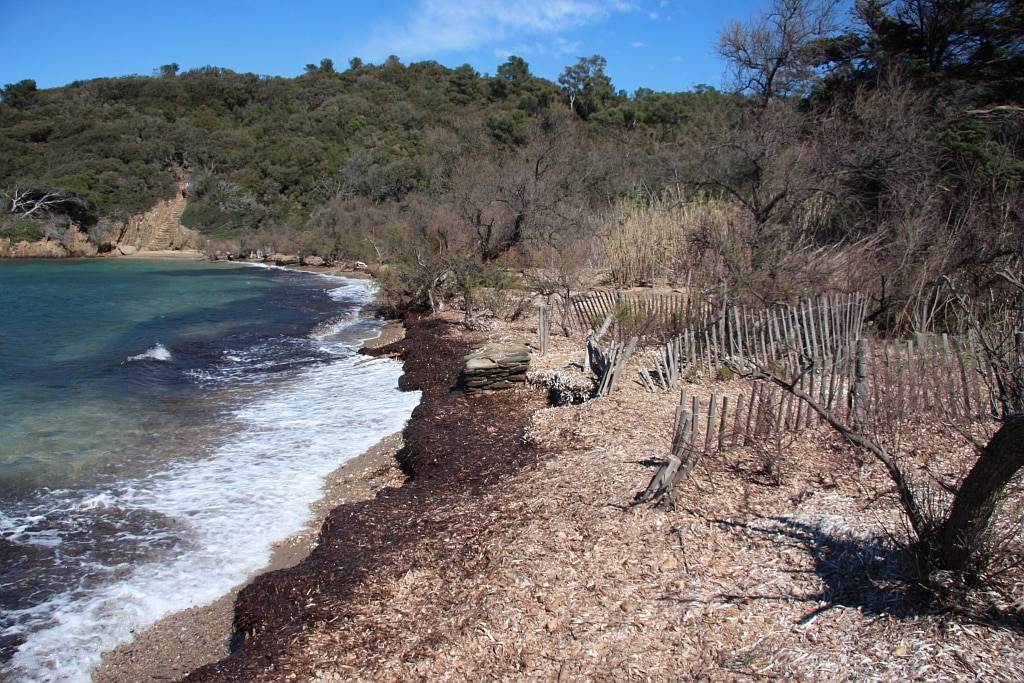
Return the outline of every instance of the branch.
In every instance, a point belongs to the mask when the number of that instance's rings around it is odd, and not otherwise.
[[[87,208],[87,203],[81,198],[71,193],[60,191],[44,191],[30,188],[22,190],[16,187],[10,193],[4,192],[5,199],[9,200],[8,213],[19,214],[24,218],[29,218],[38,212],[49,214],[55,212],[67,214],[75,210],[82,210]]]
[[[965,110],[964,115],[969,116],[983,116],[998,113],[1006,112],[1016,114],[1024,114],[1024,107],[1021,107],[1009,105],[1001,105],[986,109]]]
[[[998,275],[1012,285],[1024,292],[1024,284],[1017,278],[1007,270],[997,272],[997,276]]]
[[[759,367],[759,372],[749,373],[745,376],[752,379],[763,379],[774,383],[804,402],[816,412],[834,429],[852,444],[869,452],[886,467],[890,477],[896,486],[901,502],[914,530],[920,539],[929,531],[929,527],[906,478],[896,462],[880,444],[843,424],[825,407],[797,386],[799,379],[810,367],[805,367],[798,375],[795,381],[789,382],[771,372]],[[730,368],[739,375],[744,376],[739,367],[729,361]]]

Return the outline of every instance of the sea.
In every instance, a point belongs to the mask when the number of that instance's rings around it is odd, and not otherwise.
[[[420,396],[397,388],[402,366],[391,359],[369,359],[355,353],[363,341],[379,336],[382,322],[366,312],[376,293],[372,281],[253,265],[167,260],[83,259],[43,261],[0,260],[0,681],[88,681],[102,654],[169,613],[212,602],[268,564],[273,545],[300,531],[312,519],[310,504],[321,496],[325,478],[340,465],[404,426]]]

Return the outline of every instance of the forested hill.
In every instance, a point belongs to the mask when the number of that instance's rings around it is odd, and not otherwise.
[[[634,99],[613,91],[600,58],[585,60],[576,69],[582,90],[574,105],[578,121],[571,121],[561,86],[532,75],[526,62],[514,56],[488,78],[465,66],[452,70],[431,61],[404,65],[395,57],[376,67],[354,60],[346,71],[337,71],[328,59],[294,79],[258,76],[209,67],[178,74],[175,65],[164,66],[151,77],[100,78],[50,90],[36,90],[30,81],[6,86],[0,112],[0,152],[5,160],[0,185],[8,196],[20,189],[61,193],[82,200],[72,218],[87,225],[101,219],[122,220],[175,193],[180,174],[189,175],[191,201],[183,223],[217,239],[262,232],[266,241],[309,228],[315,209],[338,197],[366,199],[369,204],[405,200],[411,192],[433,199],[453,190],[455,164],[465,164],[469,156],[492,162],[544,135],[543,126],[558,128],[558,136],[583,134],[581,120],[588,118],[597,137],[585,146],[621,153],[616,140],[629,131],[627,147],[640,150],[643,141],[676,138],[681,122],[696,115],[697,106],[725,106],[727,98],[715,92],[668,94],[644,93]],[[343,245],[324,243],[309,247],[331,251]]]
[[[733,93],[702,87],[683,93],[617,92],[600,56],[581,58],[553,82],[534,76],[525,60],[512,56],[489,77],[466,65],[453,69],[431,62],[404,64],[395,56],[376,66],[354,58],[344,70],[326,59],[292,79],[236,73],[212,66],[183,72],[170,63],[151,75],[93,79],[42,91],[30,80],[4,86],[0,94],[0,239],[60,238],[74,222],[102,247],[115,239],[125,220],[189,185],[184,224],[201,232],[218,250],[275,250],[395,265],[388,287],[405,303],[424,305],[489,279],[496,263],[545,271],[550,288],[573,288],[587,269],[602,269],[619,284],[709,282],[707,289],[771,302],[822,287],[872,290],[882,311],[895,311],[948,275],[965,274],[980,287],[985,274],[1019,252],[1024,174],[1024,12],[1020,3],[973,0],[866,0],[842,17],[831,0],[773,0],[760,17],[731,25],[709,40],[727,61]]]

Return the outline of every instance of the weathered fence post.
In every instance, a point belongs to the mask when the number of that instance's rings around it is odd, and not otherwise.
[[[540,338],[540,350],[542,356],[546,356],[548,345],[548,341],[550,330],[550,317],[551,305],[544,304],[539,307],[539,313],[538,330]]]
[[[868,372],[868,343],[866,339],[858,339],[856,345],[855,370],[855,381],[852,391],[854,426],[856,432],[863,433],[865,429],[867,420],[867,408],[869,387],[867,382]]]
[[[691,446],[694,422],[694,415],[690,410],[681,405],[677,407],[673,432],[672,451],[667,460],[657,471],[644,491],[635,497],[638,504],[657,500],[667,502],[666,496],[677,482],[686,478],[696,462],[698,454]]]
[[[1015,336],[1016,347],[1015,350],[1015,360],[1016,364],[1013,375],[1015,379],[1015,391],[1016,395],[1013,397],[1018,405],[1013,406],[1012,410],[1017,412],[1024,411],[1024,331],[1018,331]]]
[[[718,449],[720,452],[725,450],[725,440],[727,427],[727,423],[729,403],[729,397],[723,395],[721,411],[721,417],[718,436]]]

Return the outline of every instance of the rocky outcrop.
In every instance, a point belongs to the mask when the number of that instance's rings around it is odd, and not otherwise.
[[[195,232],[186,228],[180,224],[180,219],[185,209],[187,200],[182,196],[176,196],[171,199],[159,202],[149,211],[144,214],[130,218],[119,235],[115,246],[118,252],[125,255],[141,251],[158,251],[196,249],[198,240]]]
[[[89,240],[87,235],[79,230],[76,226],[72,225],[65,238],[61,240],[47,238],[37,241],[18,241],[13,243],[9,240],[0,238],[0,258],[50,258],[83,257],[95,256],[98,252],[97,246]]]
[[[476,348],[465,357],[465,363],[462,373],[462,383],[467,394],[486,394],[513,388],[518,385],[525,383],[529,368],[531,348],[525,341],[490,342]]]
[[[176,196],[169,200],[158,202],[150,211],[129,219],[111,246],[114,254],[129,255],[147,251],[169,251],[196,250],[199,245],[198,234],[179,224],[186,205],[186,197]],[[0,258],[56,258],[97,256],[100,251],[99,246],[90,240],[87,234],[73,224],[61,239],[46,238],[36,241],[22,241],[12,242],[8,239],[0,238]]]
[[[270,262],[280,266],[291,266],[300,264],[300,256],[293,254],[287,254],[275,253],[265,258],[263,262]]]

